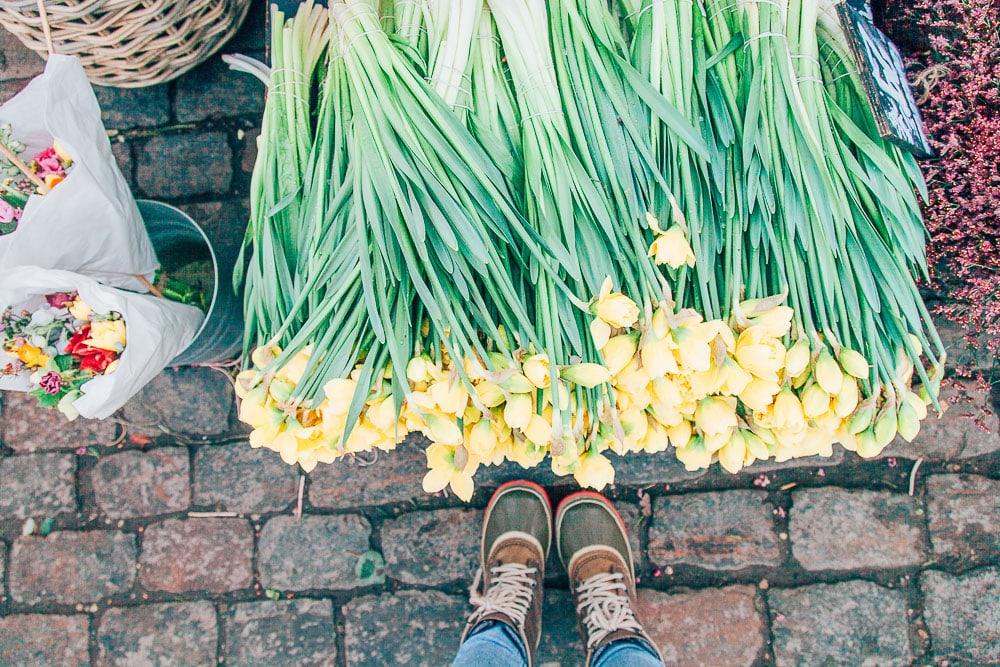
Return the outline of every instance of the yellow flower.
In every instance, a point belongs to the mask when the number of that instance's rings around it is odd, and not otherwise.
[[[624,369],[631,361],[636,353],[638,345],[638,333],[617,335],[609,340],[602,350],[602,355],[604,359],[605,365],[612,376],[616,375]]]
[[[422,355],[414,357],[407,363],[406,374],[408,380],[413,383],[418,383],[427,382],[431,379],[430,368],[433,364],[427,355]]]
[[[833,395],[839,394],[843,380],[843,372],[837,362],[825,347],[820,353],[816,362],[815,373],[816,379],[819,384],[828,394]]]
[[[679,360],[682,371],[688,373],[706,371],[711,367],[711,348],[709,344],[714,338],[714,334],[699,325],[689,326],[685,325],[674,329],[674,337],[678,345],[678,352]]]
[[[52,145],[53,149],[62,162],[66,163],[67,166],[73,163],[73,159],[62,144],[55,138]]]
[[[503,414],[504,420],[511,428],[522,429],[527,427],[532,414],[532,402],[530,394],[513,394],[508,398],[504,407]]]
[[[449,378],[436,381],[431,383],[428,389],[428,393],[442,412],[456,416],[464,412],[469,400],[468,392],[460,379],[456,375]]]
[[[547,446],[552,438],[552,424],[542,416],[536,414],[532,414],[527,424],[523,429],[524,435],[534,444],[540,446]]]
[[[673,351],[678,347],[669,333],[661,337],[657,337],[654,331],[649,331],[643,340],[640,349],[640,357],[643,366],[651,378],[655,378],[663,376],[669,373],[675,374],[680,372]]]
[[[612,281],[610,276],[605,279],[600,294],[592,307],[592,311],[598,318],[612,327],[617,328],[631,327],[638,320],[639,309],[633,300],[621,293],[612,293]]]
[[[834,408],[836,415],[842,418],[845,418],[852,414],[857,407],[860,397],[859,387],[857,381],[852,377],[844,377],[841,390],[836,397]]]
[[[728,442],[720,449],[718,454],[720,465],[728,472],[732,474],[736,474],[743,468],[747,453],[746,438],[740,430],[735,430]]]
[[[86,302],[79,298],[77,298],[68,306],[68,310],[73,317],[77,320],[84,321],[89,321],[92,315],[92,309]]]
[[[780,391],[780,386],[775,382],[766,381],[759,378],[753,378],[739,394],[740,400],[753,411],[762,412],[767,410],[769,406],[773,403],[775,395]]]
[[[91,322],[90,337],[84,341],[85,345],[96,348],[111,351],[119,352],[123,351],[126,345],[126,327],[123,319],[115,320],[97,320]]]
[[[711,465],[713,454],[706,446],[703,438],[699,436],[695,436],[683,447],[677,448],[675,452],[677,459],[683,463],[686,470],[691,471],[707,468]]]
[[[614,482],[615,472],[610,460],[598,453],[587,452],[580,457],[578,465],[574,473],[574,478],[581,487],[592,488],[599,491]]]
[[[751,327],[741,333],[737,341],[735,356],[740,366],[758,378],[774,382],[778,381],[778,373],[785,364],[786,350],[777,338],[769,337],[763,328]]]
[[[463,434],[459,428],[456,421],[450,416],[432,413],[427,413],[422,416],[428,428],[427,437],[435,443],[451,445],[461,445],[464,439]]]
[[[802,374],[808,366],[810,359],[810,347],[807,338],[801,338],[787,351],[785,359],[785,376],[788,378],[795,378]]]
[[[775,401],[772,409],[774,426],[780,429],[801,430],[805,425],[805,418],[801,404],[798,398],[789,388],[785,388],[778,395]]]
[[[259,347],[253,350],[251,354],[251,360],[256,368],[262,369],[270,365],[281,353],[281,349],[273,345]]]
[[[782,338],[789,332],[794,312],[790,307],[779,305],[768,309],[760,313],[754,313],[750,314],[749,321],[753,327],[757,327],[761,329],[771,338]]]
[[[560,372],[560,377],[565,380],[576,384],[586,388],[593,388],[599,385],[610,381],[611,375],[609,371],[606,367],[599,364],[591,363],[580,363],[566,367]]]
[[[737,403],[734,397],[713,397],[706,398],[699,402],[695,416],[695,423],[701,432],[707,435],[717,434],[737,426],[737,416],[736,411]]]
[[[862,354],[854,350],[846,348],[842,348],[838,356],[838,361],[843,370],[853,377],[860,379],[866,379],[869,374],[870,367],[867,361]]]
[[[490,381],[483,381],[475,385],[476,393],[483,405],[489,408],[493,408],[502,404],[505,399],[502,389],[496,384]]]
[[[695,266],[696,258],[681,226],[676,224],[655,238],[649,250],[649,255],[653,257],[656,264],[660,265],[667,264],[673,269],[677,269],[684,265],[691,267]]]
[[[548,387],[551,382],[548,357],[544,354],[538,354],[527,357],[522,364],[522,369],[523,373],[534,386],[540,389]]]
[[[297,384],[301,379],[308,365],[312,350],[311,346],[307,346],[284,365],[276,374],[277,377],[289,380],[293,384]]]
[[[479,421],[471,427],[468,439],[469,448],[472,454],[479,460],[488,460],[493,457],[495,451],[499,443],[497,435],[490,423],[484,419]]]
[[[474,490],[473,476],[478,468],[478,461],[467,453],[464,447],[439,444],[432,444],[427,448],[426,453],[429,470],[423,479],[422,486],[426,493],[436,493],[449,486],[454,493],[463,501],[468,502],[472,497]]]
[[[677,424],[668,428],[667,431],[670,442],[674,447],[679,449],[685,447],[690,441],[692,437],[692,426],[690,421],[683,420]]]
[[[324,393],[329,404],[329,410],[334,414],[342,414],[346,415],[357,388],[357,383],[350,379],[336,378],[328,382],[324,387]]]
[[[825,392],[818,384],[812,384],[802,394],[801,398],[802,408],[806,417],[811,418],[817,417],[827,412],[830,407],[830,395]]]
[[[43,352],[41,348],[26,343],[17,347],[13,348],[10,352],[30,369],[42,368],[50,362],[51,358]]]
[[[734,360],[727,356],[724,360],[720,369],[720,391],[727,395],[738,395],[742,393],[754,379],[752,375]]]

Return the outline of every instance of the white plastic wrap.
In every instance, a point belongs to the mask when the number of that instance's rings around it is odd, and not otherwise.
[[[144,294],[139,294],[103,285],[90,277],[70,272],[29,266],[0,271],[0,313],[8,307],[30,308],[48,294],[62,292],[76,292],[97,313],[119,312],[125,320],[127,343],[114,372],[96,377],[81,386],[82,396],[72,404],[82,417],[96,419],[107,418],[123,406],[190,344],[202,322],[203,314],[198,308]],[[0,389],[27,391],[27,377],[0,377]],[[7,362],[5,353],[0,349],[0,366]]]
[[[27,161],[57,140],[75,161],[65,179],[44,195],[31,195],[16,230],[0,238],[0,270],[18,266],[35,266],[72,271],[91,276],[103,283],[145,292],[144,285],[134,277],[140,274],[152,282],[158,263],[134,199],[112,153],[95,94],[77,59],[69,56],[51,55],[43,74],[32,80],[20,93],[0,107],[0,125],[10,123],[16,140],[28,146],[22,156]]]

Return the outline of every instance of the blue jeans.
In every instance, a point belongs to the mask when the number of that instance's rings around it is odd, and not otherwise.
[[[475,628],[461,646],[452,667],[509,667],[527,664],[525,647],[515,632],[506,624],[494,621],[486,621]],[[621,640],[607,645],[598,651],[592,662],[592,667],[664,667],[654,651],[644,640]]]

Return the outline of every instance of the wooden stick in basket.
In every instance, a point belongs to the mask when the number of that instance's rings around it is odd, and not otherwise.
[[[0,142],[0,153],[26,176],[39,190],[41,194],[46,194],[49,190],[45,183],[37,174],[33,173],[30,169],[20,158],[15,152],[2,142]]]

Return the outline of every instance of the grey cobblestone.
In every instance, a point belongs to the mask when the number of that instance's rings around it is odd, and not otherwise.
[[[295,503],[298,484],[298,469],[284,463],[276,453],[265,449],[253,449],[246,443],[236,443],[231,445],[202,447],[197,450],[194,461],[194,504],[201,506],[209,506],[221,510],[250,514],[282,510]]]
[[[156,449],[148,452],[130,451],[103,457],[98,461],[89,475],[97,506],[105,516],[115,519],[150,516],[185,510],[190,502],[189,467],[187,449],[171,447]]]
[[[335,589],[345,590],[361,586],[356,570],[359,559],[369,550],[370,525],[366,519],[357,515],[338,515],[334,516],[305,516],[299,519],[289,516],[280,516],[270,519],[264,526],[260,534],[258,552],[258,567],[263,585],[280,590]]]
[[[209,667],[216,664],[217,621],[214,606],[208,602],[193,602],[157,604],[144,606],[113,608],[106,611],[101,618],[97,632],[100,664],[127,667],[147,665],[186,667]]]
[[[77,510],[74,487],[76,466],[75,455],[58,453],[15,456],[0,459],[0,516],[17,519],[52,516]]]
[[[452,581],[470,581],[478,564],[482,516],[481,512],[474,510],[449,509],[430,512],[419,512],[407,513],[382,525],[381,536],[388,575],[400,581],[413,584],[438,585]]]
[[[933,553],[938,558],[951,558],[974,563],[1000,555],[1000,482],[976,475],[935,475],[927,479],[928,501],[928,524]]]
[[[88,618],[82,615],[69,616],[32,614],[18,614],[0,618],[0,661],[7,665],[58,665],[62,667],[81,667],[89,664],[88,651]]]
[[[1000,569],[990,568],[956,576],[936,571],[928,571],[921,575],[920,585],[925,597],[924,618],[931,636],[934,655],[943,660],[963,661],[970,664],[991,664],[1000,663]]]
[[[332,605],[329,600],[304,600],[250,602],[232,605],[222,613],[226,639],[224,652],[225,664],[233,666],[306,667],[331,667],[337,664],[336,630]]]
[[[189,591],[205,591],[218,593],[250,587],[253,576],[252,570],[253,534],[250,524],[246,520],[231,518],[218,519],[192,518],[184,520],[170,519],[149,526],[145,531],[140,562],[140,582],[146,589],[175,593]]]

